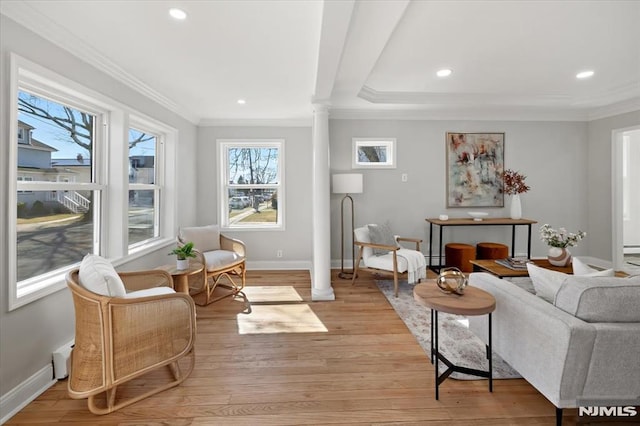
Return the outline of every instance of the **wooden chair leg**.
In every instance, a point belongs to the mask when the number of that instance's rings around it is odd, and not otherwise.
[[[362,258],[362,252],[363,248],[361,247],[359,248],[358,257],[356,262],[354,265],[352,280],[352,286],[355,285],[355,281],[357,277],[357,274],[359,267],[360,262]]]
[[[394,288],[394,294],[396,298],[398,295],[398,276],[397,259],[397,255],[395,250],[393,253],[393,268]]]
[[[168,389],[176,386],[182,383],[193,371],[195,364],[195,353],[193,347],[184,357],[188,359],[189,363],[185,370],[180,372],[179,376],[168,382],[148,390],[142,394],[116,402],[115,397],[117,387],[110,388],[103,392],[96,395],[92,395],[88,397],[88,407],[91,412],[98,415],[103,415],[108,414]],[[103,395],[106,397],[106,407],[102,407],[96,404],[96,399]],[[175,362],[168,364],[170,369],[173,369],[170,364],[177,364],[177,360]]]

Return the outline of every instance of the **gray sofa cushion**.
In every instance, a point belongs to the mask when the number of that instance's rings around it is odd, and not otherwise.
[[[561,285],[555,297],[554,305],[558,308],[587,322],[640,322],[640,276],[629,278],[569,276]]]

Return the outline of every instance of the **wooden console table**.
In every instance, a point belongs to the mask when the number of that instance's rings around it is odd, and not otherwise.
[[[478,221],[471,218],[455,218],[446,220],[442,220],[437,218],[426,218],[430,225],[429,246],[429,268],[437,272],[442,266],[443,228],[450,226],[512,226],[511,256],[515,258],[515,238],[517,226],[526,226],[528,229],[527,258],[531,258],[531,225],[538,222],[533,220],[527,219],[495,218],[488,218]],[[433,225],[439,226],[439,261],[437,266],[433,265]]]

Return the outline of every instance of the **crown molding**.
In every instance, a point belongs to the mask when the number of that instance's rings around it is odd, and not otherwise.
[[[590,121],[614,116],[632,112],[637,111],[640,117],[640,96],[634,98],[614,104],[608,105],[591,110],[588,117]]]
[[[478,121],[590,121],[586,110],[575,110],[557,109],[533,110],[525,108],[509,107],[488,109],[484,107],[477,108],[453,109],[446,110],[408,109],[400,110],[378,109],[374,110],[366,109],[332,108],[329,115],[329,119],[365,119],[388,120],[455,120]]]
[[[446,93],[424,92],[391,92],[379,91],[367,86],[363,86],[357,96],[369,102],[377,104],[410,104],[436,106],[471,106],[480,104],[485,105],[510,107],[514,106],[547,107],[561,107],[570,105],[571,97],[564,95],[517,95],[482,93]]]
[[[201,119],[197,124],[201,127],[312,127],[312,117],[307,118],[293,119],[219,119],[211,118]]]
[[[601,107],[605,108],[637,98],[640,98],[640,82],[630,82],[625,84],[620,85],[595,96],[580,98],[575,101],[571,106],[578,107],[585,107],[596,108]]]
[[[0,12],[11,19],[50,42],[69,52],[80,59],[104,73],[192,123],[196,125],[199,119],[198,115],[168,98],[118,66],[105,56],[100,54],[96,50],[65,28],[55,23],[26,2],[0,2]]]

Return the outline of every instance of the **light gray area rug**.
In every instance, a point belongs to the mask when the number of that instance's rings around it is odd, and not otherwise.
[[[468,329],[468,322],[466,317],[444,313],[438,313],[438,336],[440,352],[455,365],[482,370],[488,370],[488,361],[486,357],[486,345]],[[413,298],[413,286],[404,281],[399,281],[399,290],[397,299],[393,294],[393,280],[375,280],[378,286],[399,316],[416,338],[426,354],[425,362],[429,362],[430,350],[430,310],[418,304]],[[493,377],[497,379],[520,378],[521,376],[494,352],[493,357]],[[482,380],[483,378],[455,372],[449,377],[461,380]],[[439,362],[440,373],[447,369],[444,363]]]

